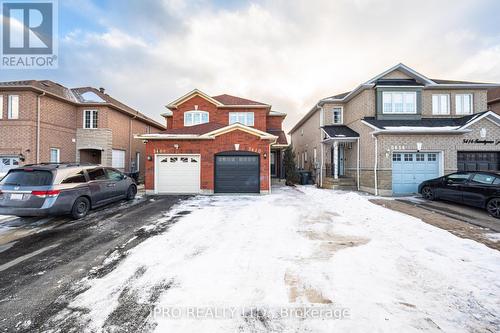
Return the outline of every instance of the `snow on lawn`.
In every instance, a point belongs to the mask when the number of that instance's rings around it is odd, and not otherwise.
[[[500,330],[500,253],[474,241],[461,239],[412,217],[369,203],[369,197],[355,193],[322,190],[312,187],[278,188],[269,196],[241,196],[195,197],[176,207],[174,212],[189,211],[164,233],[146,240],[131,251],[113,271],[102,278],[88,280],[90,288],[75,299],[67,308],[78,312],[77,319],[89,331],[145,328],[158,332],[414,332],[420,331],[475,332],[491,332]],[[153,302],[157,309],[204,307],[239,310],[229,319],[194,319],[190,317],[172,318],[173,312],[143,319],[151,308],[144,308]],[[280,309],[313,305],[320,309],[349,309],[349,319],[308,319],[287,318]],[[71,320],[67,310],[56,318],[59,323]],[[250,307],[263,310],[261,312],[247,311]]]

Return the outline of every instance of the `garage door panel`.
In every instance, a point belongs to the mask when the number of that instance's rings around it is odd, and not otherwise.
[[[405,194],[416,193],[418,189],[418,185],[423,181],[439,177],[439,154],[435,153],[394,153],[393,157],[392,174],[392,188],[394,194]]]
[[[259,156],[249,155],[243,155],[232,155],[216,156],[215,161],[215,193],[260,193],[260,175]]]
[[[157,168],[156,191],[159,193],[200,193],[200,156],[180,155],[158,155],[156,164]]]

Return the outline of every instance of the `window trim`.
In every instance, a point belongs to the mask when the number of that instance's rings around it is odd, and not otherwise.
[[[229,112],[228,117],[228,124],[231,125],[237,123],[239,123],[243,125],[251,127],[255,126],[255,112],[252,112],[249,111],[245,112]],[[235,114],[238,119],[240,115],[244,115],[243,114],[245,115],[245,123],[235,122],[234,121],[232,124],[231,119],[232,114],[234,116]],[[252,114],[252,123],[250,124],[248,124],[248,115],[251,114]]]
[[[95,129],[99,128],[98,120],[99,119],[98,114],[99,114],[99,110],[95,109],[85,109],[87,110],[83,110],[83,126],[81,126],[85,129]],[[90,127],[86,127],[86,116],[87,112],[90,112]],[[97,120],[95,125],[97,125],[94,128],[93,124],[94,126],[94,118],[96,118]],[[96,116],[94,117],[94,112]]]
[[[450,94],[444,93],[440,93],[442,94],[432,94],[432,114],[435,115],[450,115],[451,111],[451,99]],[[446,96],[447,98],[447,106],[446,113],[441,113],[441,98],[442,96]],[[435,109],[434,97],[438,97],[438,104],[436,107],[436,108],[438,111],[436,114]]]
[[[60,148],[51,147],[49,150],[49,157],[50,163],[60,163]],[[54,150],[57,154],[57,161],[53,161],[52,158],[52,153]]]
[[[409,114],[412,115],[417,114],[418,103],[417,98],[417,91],[382,91],[382,114],[391,115]],[[398,112],[394,110],[394,104],[392,95],[394,95],[395,94],[402,94],[403,100],[403,110],[402,112]],[[414,96],[414,111],[410,112],[405,111],[406,107],[405,98],[406,95],[410,95]],[[391,111],[386,111],[385,106],[384,99],[384,95],[386,95],[387,94],[391,94]]]
[[[342,125],[343,123],[343,106],[337,106],[332,108],[332,124],[338,125]],[[335,112],[336,110],[340,110],[340,122],[335,122]]]
[[[472,93],[462,93],[458,94],[455,94],[455,114],[460,115],[472,115],[474,112],[474,94]],[[464,98],[463,97],[467,95],[470,96],[470,111],[469,113],[459,112],[458,107],[457,99],[461,97],[463,100]],[[462,103],[462,108],[464,104],[465,105],[466,104]]]
[[[188,111],[184,112],[183,117],[184,127],[187,127],[194,126],[202,124],[207,123],[210,121],[210,117],[209,112],[205,111],[197,110],[190,110],[192,111]],[[200,114],[200,123],[193,123],[194,119],[194,117],[192,117],[192,123],[188,125],[187,123],[186,125],[186,116],[189,115],[193,115],[195,114]],[[201,121],[202,119],[202,115],[205,114],[207,115],[207,121],[205,122]]]
[[[8,98],[8,106],[7,119],[19,119],[19,108],[20,100],[19,95],[9,95]],[[15,98],[17,98],[17,104],[16,117],[14,117],[12,106],[13,105],[12,100]]]

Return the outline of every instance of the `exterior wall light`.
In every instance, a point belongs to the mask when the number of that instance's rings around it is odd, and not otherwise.
[[[173,145],[176,150],[179,149],[179,144],[175,144]]]
[[[267,159],[267,153],[264,153],[263,155],[264,159]]]
[[[148,161],[152,161],[152,156],[150,155],[148,155],[147,158]]]

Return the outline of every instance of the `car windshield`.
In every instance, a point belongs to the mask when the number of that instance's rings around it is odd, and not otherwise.
[[[30,170],[20,169],[18,170],[12,170],[1,180],[0,184],[4,185],[25,186],[46,186],[51,185],[53,177],[52,173],[50,171],[38,170]]]

